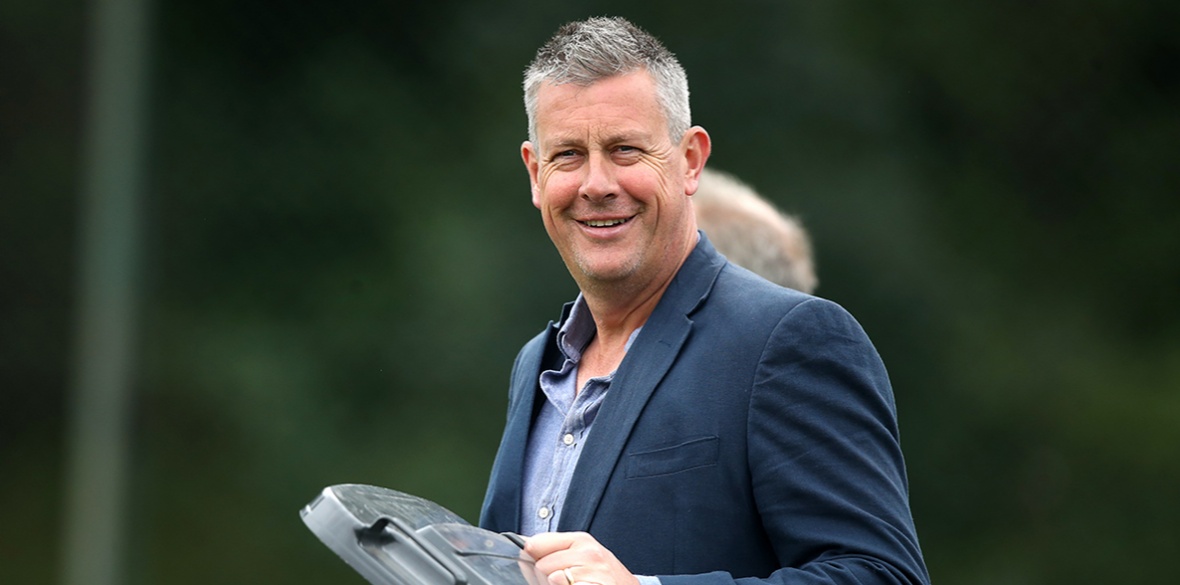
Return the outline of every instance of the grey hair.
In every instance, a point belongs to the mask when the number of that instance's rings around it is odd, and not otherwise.
[[[781,212],[749,186],[730,174],[707,167],[701,173],[698,188],[692,198],[698,226],[709,238],[711,243],[732,262],[750,270],[779,285],[811,294],[818,285],[809,236],[799,220],[795,217]]]
[[[572,22],[562,26],[546,44],[541,47],[525,72],[523,86],[530,142],[537,143],[536,113],[539,88],[545,82],[559,85],[569,83],[586,86],[603,79],[640,70],[647,70],[655,81],[658,100],[666,116],[670,138],[677,143],[691,125],[687,75],[675,56],[656,38],[625,19],[617,17],[594,17],[583,21]]]

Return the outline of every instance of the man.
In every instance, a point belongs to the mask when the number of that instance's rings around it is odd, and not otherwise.
[[[693,206],[698,226],[709,238],[714,247],[731,261],[752,271],[777,284],[812,294],[818,284],[808,235],[797,219],[781,212],[747,185],[730,174],[706,167],[701,174],[697,191],[693,196]]]
[[[750,577],[769,584],[820,583],[928,583],[909,508],[892,395],[883,364],[859,325],[836,304],[777,286],[726,261],[696,229],[691,201],[712,146],[706,130],[690,124],[687,80],[678,62],[656,39],[622,19],[595,18],[565,26],[539,51],[524,80],[530,139],[520,149],[544,226],[582,292],[558,321],[525,345],[513,367],[506,425],[480,518],[483,528],[523,533],[538,575],[550,585],[730,585]]]

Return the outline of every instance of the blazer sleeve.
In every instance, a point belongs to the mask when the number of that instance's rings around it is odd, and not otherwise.
[[[765,578],[734,578],[728,574],[660,576],[663,585],[929,584],[908,502],[908,488],[897,425],[893,395],[883,363],[860,325],[843,309],[830,301],[814,298],[798,304],[779,321],[762,353],[752,389],[748,424],[748,460],[756,506],[781,568]]]

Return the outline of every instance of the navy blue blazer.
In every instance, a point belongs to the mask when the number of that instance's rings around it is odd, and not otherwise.
[[[725,260],[702,235],[620,364],[574,472],[558,531],[589,531],[635,574],[658,575],[664,585],[729,585],[748,577],[774,584],[916,584],[929,582],[912,519],[892,391],[883,363],[860,325],[837,304],[777,286]],[[519,531],[523,457],[539,391],[538,375],[556,355],[555,337],[560,321],[524,345],[513,367],[506,424],[481,513],[480,526],[497,531]]]

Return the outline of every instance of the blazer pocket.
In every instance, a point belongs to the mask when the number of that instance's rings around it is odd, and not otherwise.
[[[666,475],[716,464],[719,456],[719,437],[710,436],[690,440],[675,446],[631,454],[628,458],[626,474],[627,479]]]

